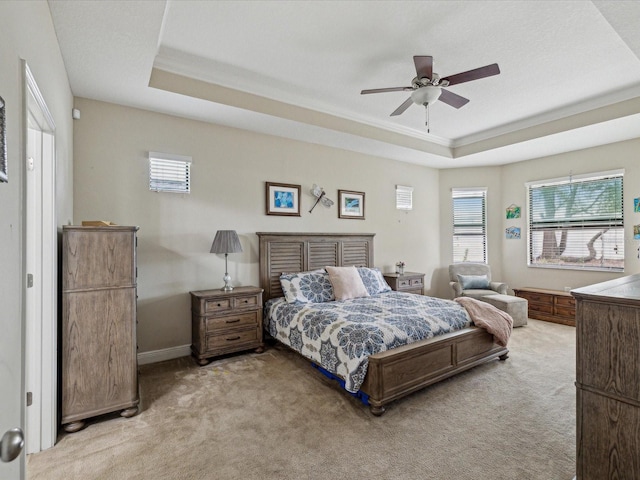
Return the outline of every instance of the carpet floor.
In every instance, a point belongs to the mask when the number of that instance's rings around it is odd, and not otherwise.
[[[491,361],[390,404],[384,416],[372,417],[368,408],[334,384],[297,355],[280,346],[271,346],[262,354],[249,353],[216,360],[203,368],[187,357],[140,367],[141,413],[128,419],[113,414],[90,420],[85,429],[73,434],[61,433],[55,447],[27,457],[27,478],[31,480],[84,479],[211,479],[345,479],[349,478],[463,480],[572,480],[575,470],[575,328],[531,319],[527,326],[515,329],[509,343],[510,357],[505,361]]]

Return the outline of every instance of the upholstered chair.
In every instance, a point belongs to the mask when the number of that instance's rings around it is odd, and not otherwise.
[[[454,293],[454,297],[466,296],[478,298],[483,296],[500,294],[507,295],[508,286],[505,283],[495,282],[491,280],[491,271],[490,266],[486,264],[464,262],[450,265],[449,270],[450,284]]]

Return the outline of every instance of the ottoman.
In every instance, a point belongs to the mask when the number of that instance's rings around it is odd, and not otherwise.
[[[528,314],[528,301],[523,298],[514,296],[499,294],[494,295],[489,295],[481,297],[478,297],[478,300],[484,301],[509,314],[513,319],[513,327],[519,327],[527,324]]]

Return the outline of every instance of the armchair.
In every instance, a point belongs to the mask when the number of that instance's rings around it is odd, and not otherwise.
[[[483,296],[500,294],[507,295],[508,286],[504,283],[491,281],[491,270],[489,265],[485,264],[464,262],[462,263],[450,264],[449,269],[450,285],[454,292],[454,297],[466,296],[478,298]]]

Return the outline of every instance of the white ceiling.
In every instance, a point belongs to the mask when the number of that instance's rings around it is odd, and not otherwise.
[[[73,95],[186,117],[440,168],[503,164],[640,137],[640,4],[636,1],[316,1],[118,1],[48,0]],[[424,107],[413,105],[401,116],[390,117],[390,113],[410,96],[405,91],[360,96],[361,89],[409,86],[415,74],[412,55],[433,55],[435,72],[445,76],[498,62],[502,74],[448,88],[471,101],[459,110],[437,101],[430,109],[430,133],[426,133]]]

